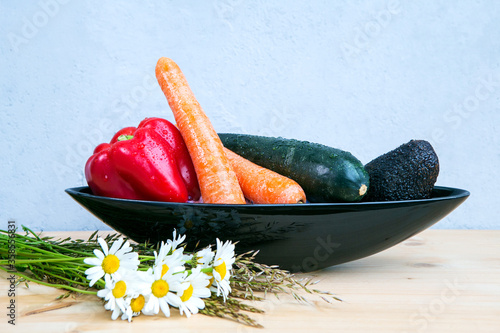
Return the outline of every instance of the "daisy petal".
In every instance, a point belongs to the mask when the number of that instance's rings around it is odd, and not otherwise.
[[[89,275],[88,274],[86,278],[89,280],[99,280],[104,274],[105,273],[100,271]]]
[[[138,254],[134,252],[130,252],[132,253],[128,253],[124,254],[121,256],[122,260],[138,260]]]
[[[123,298],[124,297],[116,299],[116,304],[120,309],[124,314],[126,311],[125,302]]]
[[[85,272],[86,275],[91,275],[96,273],[100,271],[102,271],[102,267],[100,266],[95,266],[88,268]],[[103,272],[104,274],[104,271]]]
[[[162,311],[166,317],[168,317],[170,316],[170,312],[168,303],[165,300],[161,299],[159,301],[159,305]]]
[[[120,271],[124,269],[126,270],[130,270],[135,271],[137,268],[139,264],[139,262],[137,261],[131,261],[133,262],[127,261],[122,259],[120,265]]]
[[[106,257],[105,256],[102,251],[98,250],[99,249],[94,249],[94,251],[93,252],[95,256],[101,260],[102,260]]]
[[[113,293],[111,292],[109,293],[107,293],[104,299],[107,301],[109,301],[110,300],[113,295]],[[115,309],[114,308],[114,302],[112,302],[111,306],[111,310]],[[108,302],[108,303],[109,304],[111,302]]]
[[[129,242],[125,242],[121,248],[116,251],[115,255],[117,255],[117,256],[125,254],[132,251],[133,250],[130,245]]]
[[[207,288],[201,288],[203,289],[198,289],[193,293],[193,297],[194,296],[201,298],[207,298],[211,296],[211,293],[209,289]]]
[[[117,308],[113,311],[112,316],[112,320],[116,320],[121,313],[120,309],[118,308]]]
[[[158,314],[160,309],[159,302],[159,301],[157,298],[155,303],[153,303],[153,312],[156,314]]]
[[[90,287],[92,287],[100,278],[100,276],[94,278],[90,281],[89,286]]]
[[[131,307],[128,304],[126,310],[123,314],[121,318],[123,320],[127,320],[127,318],[130,323],[132,320],[133,315]]]
[[[111,277],[107,274],[104,276],[105,284],[106,288],[111,289],[113,288],[111,286],[112,282]]]
[[[118,281],[122,279],[122,273],[126,273],[127,271],[128,270],[119,269],[117,272],[110,274],[112,279],[116,282],[117,281]]]
[[[188,302],[190,303],[186,303],[185,306],[190,310],[188,311],[192,314],[197,314],[198,312],[198,307],[194,304],[196,303]]]
[[[168,303],[175,307],[179,307],[179,304],[182,304],[182,301],[178,295],[171,292],[167,293],[166,297],[165,297]]]
[[[107,310],[111,310],[111,311],[115,310],[115,302],[111,301],[109,301],[109,297],[108,296],[108,301],[105,305],[104,308]]]
[[[181,316],[183,314],[185,314],[188,319],[191,315],[191,313],[188,306],[186,305],[188,304],[183,303],[179,308]]]
[[[107,243],[103,239],[99,237],[97,240],[101,247],[105,256],[107,256],[109,252],[108,251],[108,247]]]
[[[109,251],[110,254],[115,254],[120,248],[124,241],[121,237],[120,239],[116,240],[112,245]]]
[[[202,309],[206,306],[205,305],[204,301],[198,298],[192,298],[191,301],[194,306],[196,306],[197,309]],[[193,310],[192,312],[194,313]],[[197,313],[197,310],[196,311]]]
[[[151,296],[148,303],[146,303],[145,308],[144,306],[143,312],[148,315],[150,315],[157,314],[159,310],[159,306],[157,297]]]
[[[100,266],[102,264],[102,260],[101,260],[97,258],[85,258],[83,262],[89,265],[96,266]]]

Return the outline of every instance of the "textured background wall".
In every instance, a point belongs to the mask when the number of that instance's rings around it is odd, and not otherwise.
[[[159,116],[174,120],[154,77],[154,68],[158,57],[169,56],[181,66],[197,97],[219,132],[230,131],[307,139],[350,151],[365,163],[413,138],[430,140],[441,159],[441,171],[437,184],[468,189],[473,195],[459,209],[437,224],[435,228],[500,228],[498,196],[500,101],[500,4],[495,1],[433,1],[421,2],[389,0],[371,1],[161,1],[85,1],[42,0],[40,1],[0,1],[0,123],[2,129],[0,175],[0,220],[6,223],[9,218],[38,230],[83,230],[108,228],[64,193],[64,189],[85,184],[83,166],[95,145],[110,138],[121,127],[135,125],[146,116]]]

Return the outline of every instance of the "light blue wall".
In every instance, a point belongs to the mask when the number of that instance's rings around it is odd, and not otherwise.
[[[146,116],[159,116],[174,120],[154,77],[154,69],[157,59],[165,55],[175,60],[183,70],[193,90],[217,131],[261,134],[311,140],[350,151],[365,163],[413,138],[430,140],[441,159],[441,171],[437,184],[468,189],[473,194],[466,203],[438,224],[435,228],[500,228],[498,190],[500,163],[499,139],[500,109],[500,3],[496,1],[239,1],[71,1],[0,1],[0,122],[2,130],[0,174],[0,224],[12,219],[38,230],[91,230],[108,228],[64,193],[64,189],[85,184],[83,166],[95,145],[110,138],[121,127],[135,125]]]

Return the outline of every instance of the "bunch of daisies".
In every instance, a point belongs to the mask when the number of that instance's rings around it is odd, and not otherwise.
[[[129,242],[122,239],[115,240],[109,249],[103,238],[97,238],[102,250],[94,249],[94,257],[85,259],[84,263],[93,266],[85,271],[90,287],[104,277],[105,287],[97,292],[97,295],[105,300],[105,309],[112,311],[111,317],[114,321],[121,315],[121,319],[131,321],[133,317],[141,314],[154,315],[161,311],[166,317],[170,316],[170,306],[178,308],[180,312],[188,317],[206,306],[202,298],[208,298],[214,293],[218,296],[222,296],[225,301],[231,290],[229,282],[234,261],[234,245],[229,241],[224,243],[217,239],[215,253],[209,246],[193,254],[184,253],[184,248],[180,246],[185,241],[185,235],[177,236],[174,230],[172,241],[162,242],[158,252],[154,251],[154,264],[150,267],[144,267],[139,259],[139,255],[133,250]]]

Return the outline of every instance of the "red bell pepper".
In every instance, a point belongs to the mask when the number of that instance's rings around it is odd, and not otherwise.
[[[116,133],[109,144],[104,143],[96,147],[93,154],[88,160],[85,167],[85,175],[90,188],[94,194],[111,197],[129,199],[177,202],[185,202],[189,199],[199,200],[199,190],[196,175],[186,148],[178,130],[175,126],[166,120],[158,118],[148,118],[155,121],[148,121],[147,117],[137,128],[129,127],[123,129]],[[189,169],[189,162],[191,162],[192,174]],[[167,137],[177,139],[168,141]],[[182,147],[185,151],[185,155],[182,154]],[[192,182],[193,176],[196,182]]]
[[[85,168],[85,175],[89,186],[94,194],[104,196],[127,199],[140,200],[140,196],[135,191],[128,182],[123,179],[118,173],[110,157],[111,144],[107,143],[102,143],[95,148],[94,153],[87,161]]]
[[[138,128],[149,128],[154,130],[164,138],[171,146],[180,172],[188,191],[189,199],[197,201],[201,195],[199,185],[193,163],[181,134],[177,127],[166,119],[153,117],[151,118],[145,118],[138,126]]]

